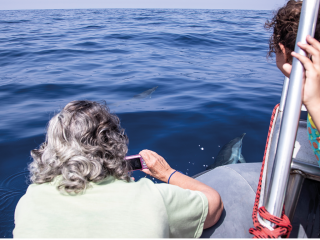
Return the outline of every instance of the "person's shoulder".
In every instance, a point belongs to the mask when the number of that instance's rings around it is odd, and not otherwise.
[[[155,185],[155,183],[149,179],[147,178],[143,178],[139,179],[139,180],[134,183],[137,183],[142,184]]]
[[[29,185],[26,191],[26,194],[29,194],[37,192],[49,187],[50,185],[50,183],[45,183],[39,184],[33,183]]]
[[[155,184],[156,187],[162,196],[165,200],[166,201],[171,201],[174,199],[179,199],[182,201],[193,201],[193,199],[198,199],[202,201],[204,201],[205,196],[202,192],[186,189],[184,189],[178,186],[173,185],[169,184],[164,183],[160,184]]]
[[[187,190],[177,186],[164,183],[159,183],[161,184],[155,184],[155,186],[162,196],[164,198],[173,198],[177,196],[178,195],[182,195],[186,194],[186,193],[191,190]]]
[[[32,183],[34,184],[30,184],[26,190],[25,194],[20,198],[16,206],[16,211],[22,207],[24,209],[28,208],[31,205],[29,204],[35,201],[33,200],[42,199],[43,196],[47,196],[46,192],[47,191],[43,189],[46,189],[48,185],[47,183],[41,184],[36,184]]]
[[[162,189],[167,187],[163,186],[165,187],[158,187],[161,185],[166,185],[168,184],[156,183],[155,183],[151,180],[146,178],[142,178],[135,182],[132,182],[129,184],[130,188],[130,190],[138,191],[141,193],[149,195],[151,194],[153,196],[161,199],[163,198],[163,194],[165,194],[165,190],[162,190]]]
[[[155,189],[163,195],[169,194],[179,194],[180,192],[183,193],[187,194],[190,192],[196,192],[198,191],[193,191],[186,189],[181,188],[181,187],[165,183],[155,183],[149,179],[145,178],[142,178],[136,182],[135,183],[136,186],[145,187]]]
[[[165,183],[161,183],[159,184],[155,184],[155,185],[160,192],[166,191],[173,192],[196,192],[188,189],[184,189],[178,186]]]
[[[60,192],[57,188],[57,187],[59,184],[60,180],[60,176],[57,177],[52,180],[52,181],[39,184],[37,183],[33,183],[29,185],[24,196],[33,198],[41,196],[41,198],[46,196],[49,197],[53,194],[60,194]]]
[[[137,187],[144,188],[156,189],[156,185],[159,185],[154,183],[154,182],[147,178],[142,178],[137,181],[129,183],[132,184],[132,185]]]

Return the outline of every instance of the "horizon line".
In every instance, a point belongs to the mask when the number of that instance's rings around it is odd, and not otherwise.
[[[93,9],[173,9],[182,10],[186,9],[191,10],[232,10],[253,11],[275,11],[271,9],[242,9],[216,8],[169,8],[171,7],[165,8],[160,8],[146,7],[142,8],[128,7],[111,7],[109,8],[33,8],[15,9],[0,9],[0,11],[13,11],[32,10],[74,10]]]

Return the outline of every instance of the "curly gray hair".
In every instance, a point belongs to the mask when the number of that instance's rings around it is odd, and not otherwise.
[[[110,113],[106,105],[90,101],[72,101],[64,107],[62,111],[54,116],[49,122],[47,131],[46,140],[39,148],[31,151],[33,161],[29,166],[31,182],[39,184],[50,182],[58,175],[62,175],[62,179],[58,186],[58,190],[64,190],[69,193],[79,193],[89,187],[90,182],[98,182],[109,176],[113,176],[117,179],[124,180],[130,182],[130,177],[129,166],[124,159],[128,150],[127,145],[128,139],[124,131],[121,127],[119,118],[115,115]]]

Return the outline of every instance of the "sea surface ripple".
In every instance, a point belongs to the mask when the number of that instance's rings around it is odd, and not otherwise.
[[[242,151],[247,162],[262,162],[272,108],[280,101],[283,78],[273,61],[266,61],[270,33],[263,29],[264,22],[272,16],[272,11],[214,10],[147,9],[91,9],[86,10],[46,10],[0,11],[0,110],[0,200],[0,237],[12,237],[14,209],[20,197],[25,193],[28,183],[27,165],[31,162],[30,150],[38,147],[44,140],[46,126],[50,118],[70,101],[84,99],[107,102],[112,112],[117,113],[129,137],[129,155],[136,154],[143,149],[151,149],[164,157],[172,167],[191,176],[204,170],[206,166],[212,164],[221,147],[232,139],[245,133]],[[152,94],[142,98],[133,97],[157,86]],[[139,172],[134,172],[136,179],[146,176]]]

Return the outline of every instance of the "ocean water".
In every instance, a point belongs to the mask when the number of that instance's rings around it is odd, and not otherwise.
[[[206,166],[212,164],[222,146],[234,138],[246,133],[243,142],[242,153],[247,162],[262,162],[272,108],[280,101],[283,77],[273,61],[266,61],[270,33],[263,29],[264,22],[272,16],[272,11],[152,9],[92,9],[88,10],[48,10],[0,11],[0,176],[0,237],[12,237],[13,215],[16,204],[27,188],[27,165],[31,162],[30,150],[36,148],[44,141],[46,126],[50,118],[70,101],[85,99],[110,103],[110,110],[118,115],[129,137],[129,155],[136,154],[143,149],[150,149],[163,156],[172,167],[190,176],[205,170]],[[153,88],[152,94],[141,94],[142,98],[133,97]],[[135,179],[145,177],[144,173],[134,172]]]

